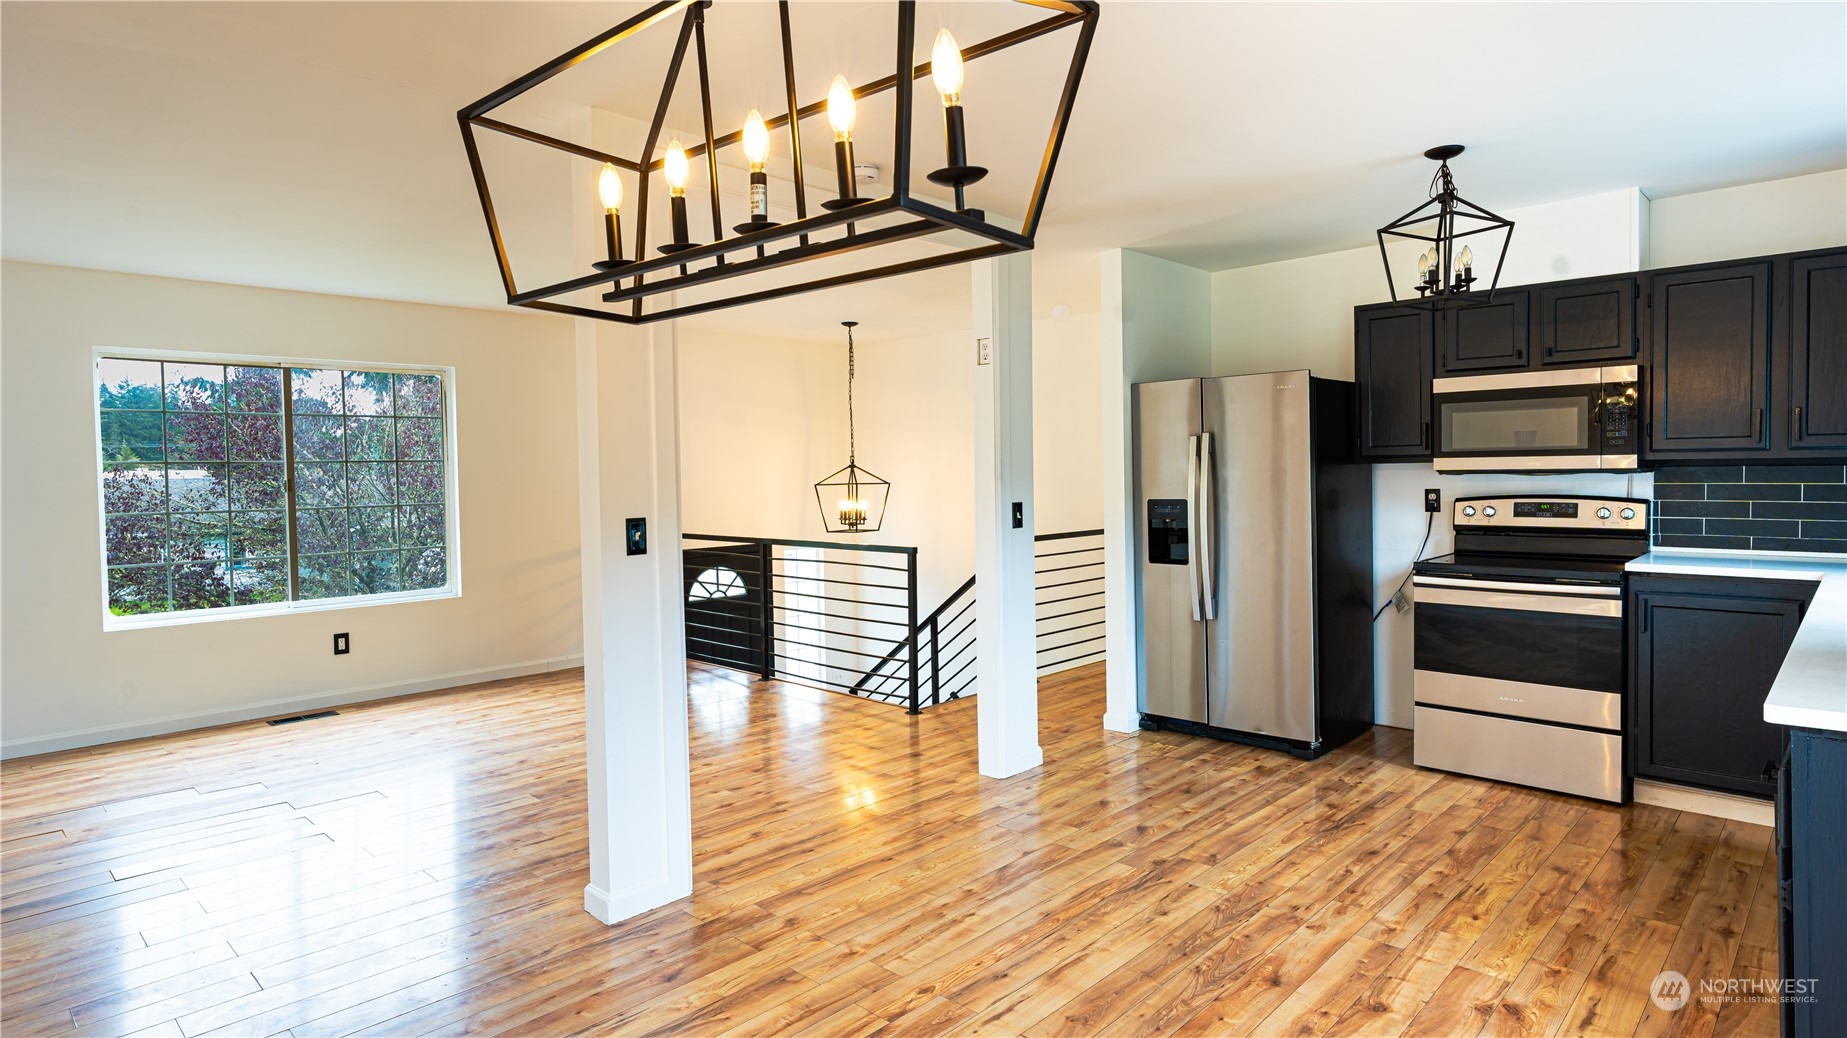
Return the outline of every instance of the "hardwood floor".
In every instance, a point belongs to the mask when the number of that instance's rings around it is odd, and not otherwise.
[[[1043,769],[1002,782],[975,775],[973,701],[910,718],[895,708],[696,666],[691,671],[696,895],[608,929],[581,910],[586,865],[581,673],[569,672],[347,708],[335,718],[274,727],[257,723],[7,762],[0,774],[0,1031],[21,1035],[869,1034],[1775,1034],[1774,1005],[1692,1003],[1671,1014],[1652,1005],[1645,986],[1663,968],[1698,978],[1775,976],[1775,877],[1769,829],[1642,805],[1620,808],[1420,770],[1409,765],[1410,733],[1384,728],[1319,761],[1171,734],[1104,734],[1100,665],[1045,680],[1042,690]]]

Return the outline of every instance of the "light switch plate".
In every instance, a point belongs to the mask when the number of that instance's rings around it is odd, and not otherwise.
[[[646,530],[646,519],[637,517],[626,519],[626,554],[630,556],[645,555],[647,551]]]
[[[1011,514],[1012,526],[1015,530],[1023,528],[1023,502],[1013,502]]]

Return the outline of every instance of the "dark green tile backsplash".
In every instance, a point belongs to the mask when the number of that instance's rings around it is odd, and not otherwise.
[[[1662,467],[1655,472],[1655,527],[1652,540],[1656,546],[1847,553],[1847,465],[1749,466],[1751,465]]]

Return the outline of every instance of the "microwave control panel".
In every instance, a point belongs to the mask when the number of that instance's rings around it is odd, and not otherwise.
[[[1638,393],[1636,383],[1619,383],[1605,385],[1600,411],[1602,454],[1626,454],[1635,452],[1640,423],[1637,405]]]

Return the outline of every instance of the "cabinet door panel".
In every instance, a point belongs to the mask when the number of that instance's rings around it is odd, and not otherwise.
[[[1762,720],[1762,706],[1800,621],[1801,605],[1794,601],[1646,593],[1638,595],[1635,774],[1769,797],[1775,785],[1763,777],[1766,764],[1780,756],[1782,730]]]
[[[1791,393],[1791,413],[1787,416],[1789,446],[1795,450],[1829,450],[1847,453],[1847,252],[1834,256],[1812,257],[1792,263],[1792,297],[1788,376]]]
[[[1539,362],[1543,365],[1632,360],[1637,354],[1634,319],[1636,286],[1635,278],[1620,278],[1603,281],[1543,288],[1538,291]]]
[[[1752,264],[1660,276],[1653,283],[1653,353],[1650,373],[1652,417],[1649,440],[1650,453],[1768,450],[1765,410],[1767,402],[1769,265]]]
[[[1524,290],[1502,290],[1496,293],[1492,303],[1451,311],[1445,315],[1443,323],[1443,348],[1439,366],[1444,374],[1492,369],[1517,369],[1527,366],[1529,339],[1529,294]]]
[[[1430,311],[1406,308],[1357,309],[1355,316],[1356,376],[1359,383],[1361,454],[1378,457],[1424,456],[1430,454],[1430,383],[1432,375],[1433,323]]]

